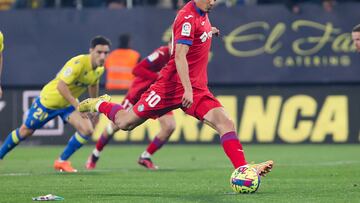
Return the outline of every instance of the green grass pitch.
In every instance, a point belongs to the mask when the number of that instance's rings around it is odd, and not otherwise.
[[[79,150],[72,158],[73,165],[80,171],[76,174],[67,174],[56,172],[52,169],[53,160],[62,152],[63,147],[26,147],[20,146],[10,153],[0,164],[0,202],[32,202],[31,198],[39,195],[54,194],[65,198],[64,202],[129,202],[133,203],[160,202],[172,203],[195,202],[205,203],[210,202],[321,202],[360,202],[360,147],[356,145],[244,145],[248,161],[262,161],[268,159],[273,159],[276,165],[271,173],[266,177],[262,178],[259,190],[253,194],[233,194],[229,182],[229,176],[233,170],[221,147],[217,145],[167,145],[154,156],[155,163],[160,166],[160,171],[147,171],[136,163],[139,154],[144,150],[145,146],[135,145],[113,145],[106,148],[96,170],[87,172],[84,168],[84,163],[93,146],[87,146]]]

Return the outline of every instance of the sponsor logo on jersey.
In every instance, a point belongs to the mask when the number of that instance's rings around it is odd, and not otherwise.
[[[81,87],[85,88],[89,86],[90,84],[79,82],[81,81],[77,81],[73,84],[79,87]]]
[[[208,39],[212,37],[212,31],[208,32],[208,33],[204,31],[202,35],[200,37],[202,43],[203,43]]]
[[[189,15],[184,17],[185,19],[189,19],[189,18],[193,17],[193,15]]]
[[[137,109],[139,112],[145,111],[144,110],[144,105],[142,104],[140,104]]]
[[[184,24],[183,22],[181,34],[183,36],[190,36],[191,30],[191,24],[189,22],[185,22]]]

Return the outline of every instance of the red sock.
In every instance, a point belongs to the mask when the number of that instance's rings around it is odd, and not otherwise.
[[[162,141],[156,136],[153,141],[149,144],[146,150],[148,153],[152,155],[153,154],[163,146],[163,144],[165,144],[167,140],[163,141]]]
[[[221,136],[221,143],[226,154],[228,156],[232,163],[235,168],[237,168],[239,167],[247,164],[241,143],[240,142],[237,137],[236,133],[233,131],[231,131]]]
[[[123,109],[124,109],[121,105],[113,103],[107,102],[102,102],[99,107],[98,111],[108,117],[111,121],[115,122],[115,116],[117,112]]]
[[[112,136],[108,135],[109,136],[104,136],[103,133],[99,139],[96,144],[96,148],[98,151],[102,151],[105,146],[106,145],[107,145]]]

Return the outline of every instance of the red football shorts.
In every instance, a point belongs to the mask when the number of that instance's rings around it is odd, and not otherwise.
[[[203,120],[204,115],[212,109],[223,106],[220,103],[207,88],[205,90],[193,89],[193,103],[190,108],[182,108],[182,97],[184,92],[182,85],[171,82],[163,84],[156,83],[149,88],[141,97],[139,101],[134,105],[133,110],[139,117],[144,118],[156,118],[160,117],[170,111],[175,109],[180,108],[187,114],[192,116],[200,120]]]
[[[130,97],[127,95],[126,96],[122,102],[121,104],[125,110],[129,111],[132,107],[133,109],[134,104],[130,101],[134,101],[128,98]],[[174,112],[170,111],[165,114],[166,115],[173,115],[173,113]],[[158,118],[157,116],[156,118]]]

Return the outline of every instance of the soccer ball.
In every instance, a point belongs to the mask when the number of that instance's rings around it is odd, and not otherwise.
[[[249,168],[245,166],[243,166],[236,169],[235,169],[230,178],[230,183],[233,190],[237,193],[252,193],[256,192],[260,185],[260,176],[256,173],[255,169]]]

